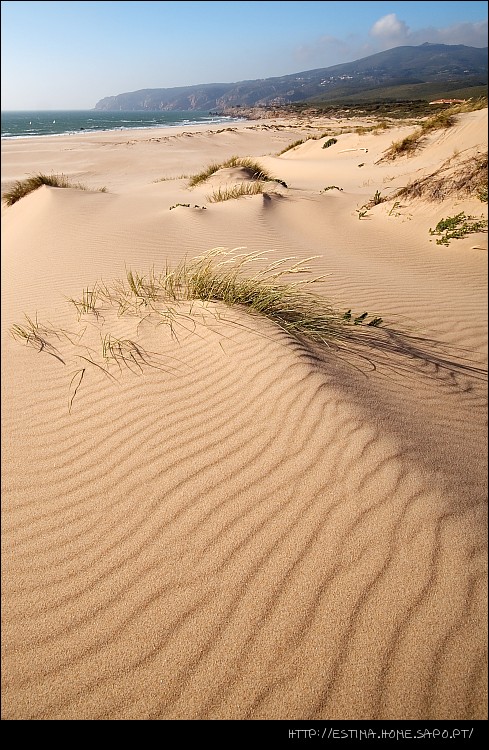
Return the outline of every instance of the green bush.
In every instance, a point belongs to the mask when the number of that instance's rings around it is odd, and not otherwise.
[[[337,139],[335,138],[330,138],[324,143],[322,147],[323,149],[328,148],[337,143]]]
[[[476,233],[486,231],[488,226],[488,221],[482,217],[479,221],[473,216],[466,216],[464,212],[461,212],[453,217],[449,217],[440,220],[434,229],[429,229],[430,235],[438,235],[441,237],[436,240],[436,244],[448,246],[451,239],[460,239],[471,233]]]

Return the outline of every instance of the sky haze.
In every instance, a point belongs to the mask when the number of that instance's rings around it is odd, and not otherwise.
[[[487,2],[259,2],[119,2],[115,1],[52,2],[19,0],[1,2],[2,110],[71,109],[92,109],[100,98],[145,88],[165,88],[215,82],[231,82],[284,75],[351,61],[393,47],[427,42],[487,47]]]

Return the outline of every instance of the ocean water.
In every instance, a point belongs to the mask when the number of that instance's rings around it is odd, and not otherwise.
[[[161,112],[107,112],[91,110],[86,111],[78,110],[76,111],[21,111],[1,112],[1,138],[35,137],[96,132],[131,129],[146,129],[177,126],[188,126],[213,123],[227,123],[241,120],[241,118],[214,116],[207,112],[185,111]]]

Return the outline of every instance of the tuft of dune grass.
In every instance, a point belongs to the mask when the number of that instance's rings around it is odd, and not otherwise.
[[[310,139],[299,139],[284,147],[276,156],[280,156],[289,151],[308,141]]]
[[[264,193],[265,186],[263,182],[254,181],[249,183],[243,182],[237,185],[220,187],[211,194],[205,197],[209,203],[214,203],[223,202],[232,199],[237,199],[243,196],[255,195]]]
[[[86,186],[80,183],[73,183],[63,174],[55,174],[47,175],[43,173],[37,173],[26,178],[15,182],[14,185],[3,193],[2,199],[9,207],[43,185],[60,188],[74,188],[82,190],[89,190]],[[106,188],[101,188],[99,192],[106,192]]]
[[[194,187],[199,184],[205,181],[222,167],[222,165],[217,163],[212,163],[202,171],[190,177],[188,184],[189,187]]]
[[[189,313],[179,313],[178,303],[196,300],[246,308],[250,313],[268,318],[290,336],[324,345],[349,340],[348,330],[368,329],[380,326],[382,319],[366,312],[356,315],[349,309],[346,313],[335,309],[328,300],[310,290],[313,286],[324,279],[326,275],[312,276],[309,263],[319,256],[313,256],[300,260],[294,257],[286,257],[270,262],[265,252],[239,253],[240,248],[229,250],[217,247],[202,255],[181,261],[176,267],[167,266],[159,275],[153,269],[147,276],[128,269],[125,280],[117,280],[109,285],[99,281],[92,289],[84,290],[81,298],[68,300],[76,307],[78,319],[83,315],[93,315],[98,319],[102,311],[115,307],[118,315],[130,315],[146,320],[153,315],[159,324],[167,323],[173,331],[179,317],[189,319]],[[26,317],[26,323],[11,327],[13,337],[53,356],[65,364],[55,347],[48,342],[50,338],[62,339],[65,333],[41,325],[38,320]],[[125,356],[127,347],[118,347],[117,351]],[[108,356],[106,346],[103,352],[104,360]]]
[[[206,181],[211,176],[221,169],[237,167],[244,169],[247,174],[252,180],[277,182],[286,187],[288,186],[283,181],[275,177],[259,163],[252,159],[247,157],[232,156],[226,161],[219,164],[213,163],[201,172],[191,177],[188,184],[189,187],[193,187]]]
[[[41,324],[36,315],[34,319],[25,315],[25,323],[13,325],[9,332],[18,341],[50,355],[66,368],[71,362],[60,348],[68,341],[75,351],[69,355],[78,368],[71,375],[68,391],[68,409],[70,413],[85,376],[98,370],[117,383],[112,370],[117,367],[121,375],[126,368],[139,376],[149,367],[176,374],[181,363],[177,358],[144,349],[137,339],[140,324],[168,325],[172,336],[178,341],[180,329],[188,333],[196,332],[196,323],[207,324],[200,310],[194,311],[193,301],[203,301],[207,310],[219,321],[233,326],[233,319],[224,317],[220,305],[242,308],[251,314],[267,318],[289,337],[309,348],[316,358],[317,345],[338,352],[340,357],[362,371],[363,364],[375,371],[376,365],[369,351],[375,350],[385,365],[391,367],[391,355],[396,354],[425,363],[431,362],[453,374],[453,370],[484,379],[488,372],[470,360],[459,362],[434,341],[383,326],[382,318],[366,313],[340,312],[325,298],[315,293],[312,288],[329,274],[314,276],[309,264],[316,256],[300,260],[290,256],[270,262],[265,252],[239,253],[242,248],[228,249],[217,247],[202,255],[182,261],[174,267],[168,265],[158,274],[154,268],[146,275],[127,269],[126,278],[109,283],[99,282],[91,289],[85,289],[80,300],[70,300],[75,306],[79,318],[86,315],[95,316],[94,325],[99,321],[101,348],[88,347],[81,341],[88,326],[76,333]],[[119,338],[107,331],[107,318],[102,312],[115,309],[118,316],[128,315],[137,318],[136,340]]]
[[[314,256],[301,260],[289,256],[269,263],[265,252],[238,253],[238,249],[215,248],[204,254],[182,262],[173,269],[169,266],[159,276],[153,271],[147,276],[128,270],[127,275],[128,284],[120,280],[111,287],[104,286],[104,291],[99,293],[101,299],[118,308],[119,314],[138,311],[146,315],[150,309],[171,325],[174,321],[175,303],[196,300],[204,302],[220,302],[230,306],[242,306],[252,313],[265,316],[290,335],[323,344],[336,340],[344,339],[350,326],[368,326],[370,331],[382,322],[381,318],[365,312],[356,316],[349,310],[346,314],[335,309],[327,300],[311,291],[312,286],[323,280],[325,276],[311,276],[312,269],[308,264],[318,256]]]
[[[227,251],[222,248],[216,248],[207,253],[180,264],[174,272],[165,275],[162,280],[165,294],[175,299],[200,300],[206,302],[221,302],[230,306],[243,306],[253,313],[265,316],[291,336],[302,337],[323,344],[343,335],[347,326],[351,324],[341,312],[336,311],[328,301],[312,293],[309,288],[324,277],[308,277],[312,269],[307,265],[315,256],[302,260],[294,258],[283,258],[271,263],[267,262],[265,267],[252,273],[247,273],[249,267],[267,260],[264,253],[238,254],[233,250]],[[307,276],[299,280],[290,280],[298,276]]]

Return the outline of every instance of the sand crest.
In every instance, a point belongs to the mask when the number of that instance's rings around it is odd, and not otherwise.
[[[487,204],[455,192],[439,203],[426,197],[394,198],[398,189],[436,173],[442,165],[487,152],[487,109],[460,115],[454,128],[430,133],[414,156],[381,160],[389,144],[413,131],[413,125],[360,133],[352,121],[242,123],[227,129],[213,127],[2,141],[2,189],[36,171],[64,173],[90,190],[43,187],[2,211],[3,625],[3,718],[12,720],[251,719],[486,719],[486,502],[487,233],[479,232],[440,246],[430,232],[440,219],[462,212],[487,219]],[[124,279],[128,268],[146,275],[218,247],[249,253],[266,251],[268,259],[317,257],[311,264],[316,275],[327,274],[316,290],[340,309],[382,316],[385,325],[410,335],[370,346],[321,347],[293,339],[269,320],[215,303],[179,303],[174,325],[138,314],[80,312],[69,302],[100,281]],[[212,204],[208,196],[221,186],[251,181],[240,168],[228,168],[189,191],[187,177],[234,155],[255,159],[284,183],[267,183],[263,194]],[[136,343],[148,356],[106,373],[94,364],[105,336]],[[41,351],[16,341],[9,332],[26,314],[43,326],[54,349]],[[327,137],[308,141],[278,156],[289,143],[336,129],[336,144],[323,149]],[[371,204],[376,191],[389,200]]]

